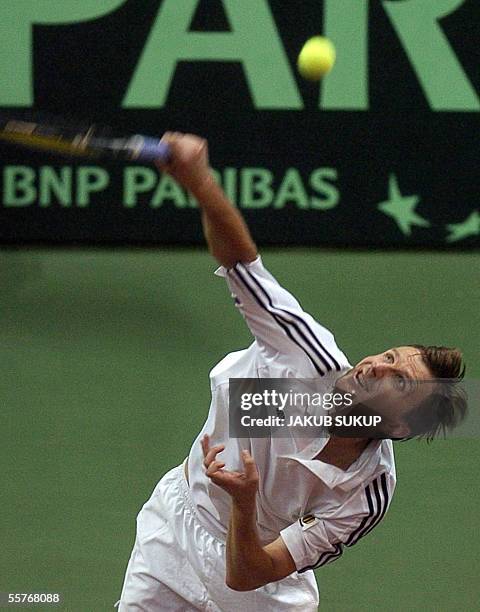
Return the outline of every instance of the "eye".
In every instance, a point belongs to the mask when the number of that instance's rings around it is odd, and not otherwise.
[[[394,357],[393,353],[386,353],[385,356],[386,361],[389,363],[393,363],[394,361]]]
[[[406,389],[406,381],[404,377],[400,375],[396,375],[395,378],[395,384],[398,390],[402,392]]]

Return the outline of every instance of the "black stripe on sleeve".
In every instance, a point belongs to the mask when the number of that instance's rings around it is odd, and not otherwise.
[[[360,524],[357,529],[352,532],[349,537],[345,543],[348,546],[355,544],[357,540],[361,537],[361,534],[365,531],[373,517],[377,516],[376,515],[376,511],[373,504],[373,501],[370,489],[370,484],[365,489],[365,493],[367,501],[368,506],[369,514],[363,518]]]
[[[263,293],[267,299],[270,307],[269,310],[276,311],[279,316],[288,323],[292,324],[299,331],[293,321],[288,321],[288,316],[297,320],[306,330],[310,337],[320,348],[333,364],[336,370],[340,371],[341,367],[337,361],[323,345],[315,334],[312,329],[304,319],[295,313],[291,312],[273,304],[273,300],[266,290],[261,284],[257,278],[253,275],[249,269],[242,265],[242,267],[251,279]],[[311,345],[308,339],[302,334],[302,336],[310,345],[327,368],[327,370],[331,370],[332,366],[324,360],[323,356],[319,353],[317,349]]]
[[[388,502],[389,498],[387,485],[386,478],[386,474],[382,473],[379,479],[378,478],[374,481],[374,485],[375,493],[378,503],[381,508],[380,512],[378,516],[370,525],[366,530],[360,537],[363,537],[369,533],[374,527],[378,525],[385,515],[386,511],[388,507]],[[381,498],[384,501],[380,501]]]
[[[294,337],[290,329],[286,323],[274,313],[270,311],[266,305],[262,301],[260,297],[254,289],[249,284],[237,266],[236,266],[230,270],[230,273],[235,272],[238,278],[241,283],[253,297],[260,307],[270,314],[270,315],[275,321],[284,331],[289,338],[306,354],[312,363],[319,375],[322,376],[326,373],[318,364],[305,347],[298,341]]]
[[[303,573],[309,570],[312,570],[318,568],[334,561],[342,555],[343,551],[343,547],[340,543],[334,544],[334,550],[322,553],[316,563],[310,566],[307,566],[298,571],[298,573]]]
[[[322,376],[328,371],[332,371],[332,366],[326,360],[316,347],[312,343],[295,321],[289,321],[284,314],[279,313],[273,303],[269,295],[250,272],[238,264],[229,273],[235,272],[238,279],[241,283],[253,297],[262,309],[269,313],[276,323],[283,329],[286,334],[308,357],[314,366],[317,372]],[[252,284],[252,282],[257,285],[265,297],[260,294]],[[300,339],[294,338],[292,331],[296,332]],[[314,337],[319,345],[320,343],[313,334],[310,328],[308,328],[310,332]],[[296,317],[303,323],[308,326],[300,317]],[[264,302],[265,298],[271,306]],[[286,311],[281,311],[294,316]],[[319,364],[318,360],[323,364]]]
[[[366,535],[381,521],[385,514],[388,507],[389,497],[386,479],[386,474],[383,473],[365,487],[365,492],[369,514],[363,518],[358,528],[351,533],[345,544],[351,546],[357,543],[357,541]]]
[[[383,473],[365,487],[365,492],[368,508],[368,515],[364,517],[357,528],[351,532],[344,544],[349,547],[354,545],[363,537],[369,533],[383,518],[388,507],[389,497],[386,474]],[[298,573],[317,568],[332,562],[341,556],[343,552],[343,547],[342,543],[335,543],[333,551],[327,551],[322,553],[316,563],[301,569]]]

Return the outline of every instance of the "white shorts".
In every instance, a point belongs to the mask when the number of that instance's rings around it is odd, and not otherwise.
[[[318,611],[318,590],[313,572],[295,573],[282,580],[249,592],[236,592],[225,585],[225,542],[211,534],[200,522],[192,502],[182,465],[171,470],[160,480],[148,502],[144,505],[137,518],[137,537],[127,569],[121,596],[119,612],[149,612],[166,611],[187,612],[198,610],[217,612],[314,612]]]

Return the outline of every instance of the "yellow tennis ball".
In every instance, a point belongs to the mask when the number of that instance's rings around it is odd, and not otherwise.
[[[300,73],[305,79],[316,81],[320,79],[331,70],[334,64],[336,56],[335,48],[333,44],[328,38],[321,36],[316,36],[307,40],[298,57],[297,66]]]

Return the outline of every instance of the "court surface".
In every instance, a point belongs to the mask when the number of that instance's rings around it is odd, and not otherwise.
[[[133,543],[136,514],[165,470],[181,462],[207,413],[209,398],[208,372],[226,352],[247,346],[251,338],[221,279],[212,276],[215,265],[204,250],[57,250],[0,251],[1,443],[1,503],[0,591],[60,591],[66,597],[62,610],[85,612],[109,611],[119,595],[124,569]],[[459,611],[476,609],[480,596],[478,576],[480,539],[477,523],[480,500],[478,481],[480,442],[476,440],[397,443],[398,488],[388,515],[378,528],[332,565],[317,571],[323,612],[390,610]],[[352,362],[390,346],[409,342],[457,345],[464,349],[470,377],[479,377],[480,255],[472,253],[363,253],[292,249],[264,251],[264,261],[278,279],[296,295],[304,307],[331,329]]]

